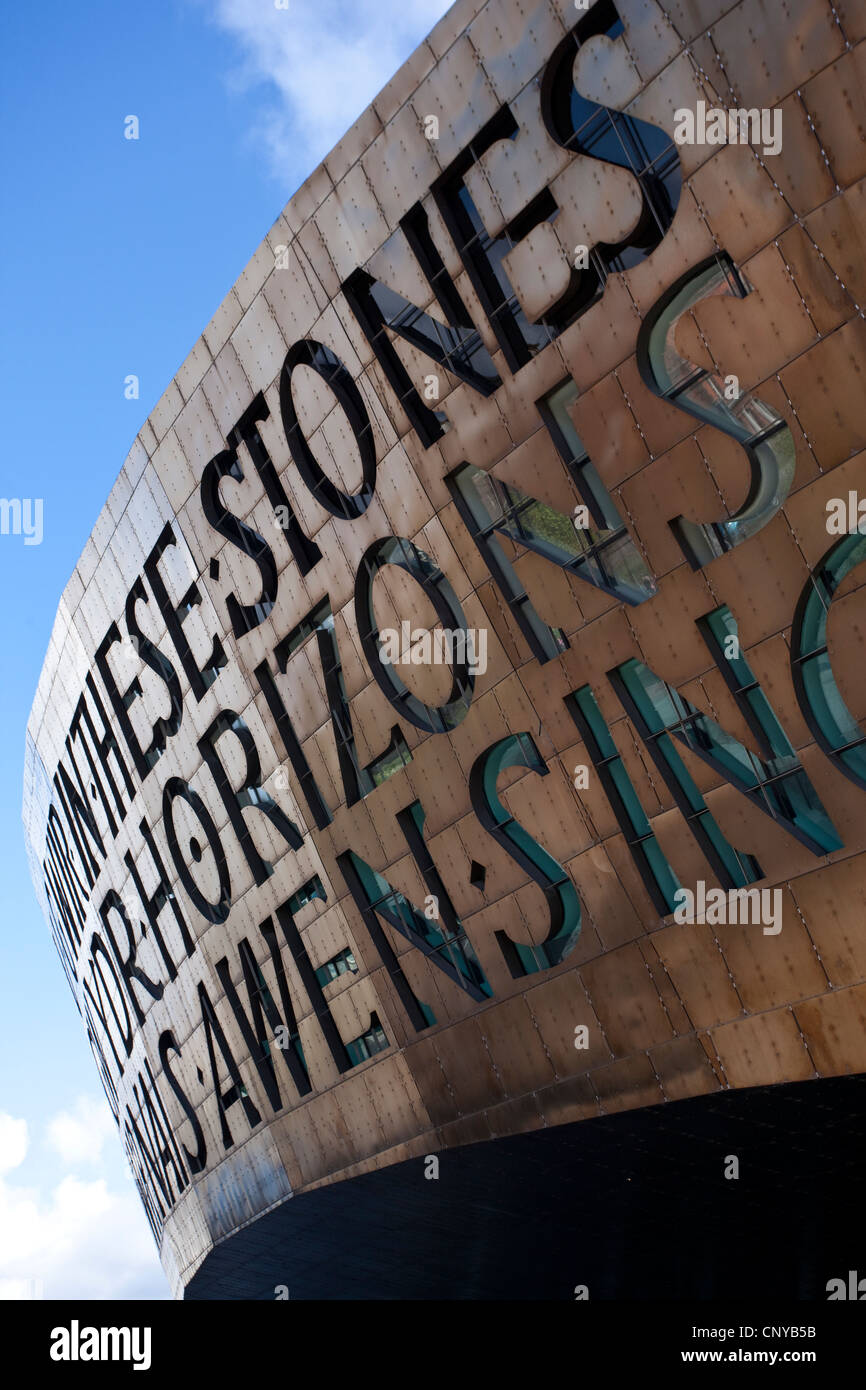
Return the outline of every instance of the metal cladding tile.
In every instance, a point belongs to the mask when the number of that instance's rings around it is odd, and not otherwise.
[[[706,805],[729,843],[742,853],[750,854],[757,858],[764,877],[769,884],[776,884],[789,878],[823,857],[819,852],[808,850],[775,818],[733,786],[723,785],[703,792]],[[686,767],[691,771],[697,761],[686,749],[680,747]],[[808,758],[803,755],[804,770],[809,774]]]
[[[306,281],[307,292],[315,296],[320,309],[328,302],[312,268],[302,255],[296,235],[299,227],[293,225],[288,216],[292,204],[289,204],[282,214],[278,217],[268,233],[266,241],[272,252],[274,270],[291,268]],[[268,289],[266,280],[264,289]]]
[[[555,1077],[553,1065],[533,1024],[525,999],[518,997],[502,1002],[495,1007],[485,1010],[479,1020],[484,1042],[507,1097],[514,1098],[550,1083]]]
[[[708,567],[708,577],[721,601],[728,603],[738,622],[740,640],[746,647],[786,628],[808,573],[802,557],[783,515],[778,514],[747,543],[752,553],[749,561],[744,547],[737,547]],[[760,555],[760,573],[767,578],[758,595],[751,577]]]
[[[790,653],[787,636],[779,635],[748,650],[747,658],[754,675],[781,724],[795,750],[813,742],[813,736],[805,722],[795,697],[791,669]]]
[[[857,0],[834,0],[834,8],[848,42],[854,42],[859,39],[866,38],[866,16]]]
[[[844,49],[845,41],[829,5],[822,0],[784,0],[784,42],[779,41],[780,16],[777,6],[769,0],[743,0],[713,26],[713,37],[740,105],[750,107],[758,104],[773,106],[838,57]]]
[[[627,402],[617,374],[611,373],[580,397],[568,408],[568,412],[595,467],[605,484],[612,487],[639,473],[649,461],[648,448]]]
[[[774,186],[769,173],[749,146],[729,145],[716,152],[690,180],[690,186],[718,244],[739,264],[780,233],[792,222],[792,214],[785,200]]]
[[[567,959],[569,968],[542,984],[529,989],[524,997],[532,1016],[532,1020],[553,1067],[557,1078],[583,1073],[591,1067],[605,1063],[610,1059],[610,1052],[575,966],[580,963],[573,959],[576,952],[572,952]],[[578,1046],[577,1029],[582,1025],[586,1027],[586,1047]]]
[[[720,1090],[721,1085],[698,1039],[694,1037],[683,1037],[650,1049],[648,1055],[654,1071],[659,1077],[666,1100],[680,1100]]]
[[[428,77],[422,81],[411,96],[410,105],[422,127],[427,116],[435,116],[439,123],[439,137],[434,147],[439,164],[446,167],[463,151],[489,119],[495,115],[501,103],[478,60],[478,56],[467,35],[463,33],[442,57]]]
[[[866,159],[863,148],[866,137],[866,98],[863,93],[866,82],[866,46],[861,43],[806,85],[802,94],[802,99],[815,128],[820,147],[838,186],[844,189],[866,174]]]
[[[202,382],[202,390],[218,426],[224,435],[229,432],[248,404],[254,392],[233,346],[229,341],[216,355],[212,366],[205,375]]]
[[[302,1104],[295,1107],[289,1115],[277,1122],[284,1131],[291,1144],[292,1153],[301,1175],[301,1185],[305,1185],[324,1175],[333,1169],[328,1152],[315,1124],[308,1105]]]
[[[615,275],[607,283],[604,297],[561,334],[557,341],[558,350],[580,390],[587,390],[614,368],[624,363],[634,351],[634,347],[641,320],[621,276]]]
[[[578,493],[556,449],[551,435],[539,425],[536,411],[534,432],[521,444],[513,448],[497,467],[496,476],[499,481],[538,498],[570,519]]]
[[[403,1056],[407,1064],[413,1081],[432,1125],[440,1125],[456,1118],[456,1102],[453,1092],[449,1086],[435,1050],[435,1037],[428,1036],[423,1039],[412,1043],[405,1049]]]
[[[544,65],[564,35],[563,27],[547,0],[522,0],[519,4],[509,7],[483,7],[468,28],[469,38],[480,56],[489,79],[501,101],[511,101]]]
[[[455,984],[440,970],[436,968],[423,956],[415,956],[410,951],[401,962],[409,983],[418,998],[431,1009],[437,1025],[445,1029],[472,1014],[477,1006],[474,1000],[462,989]]]
[[[486,1112],[487,1120],[494,1138],[510,1134],[527,1133],[541,1128],[545,1123],[537,1096],[533,1094],[505,1102],[498,1106],[489,1108]]]
[[[836,291],[844,295],[846,303],[845,317],[849,317],[866,298],[866,273],[863,268],[866,257],[866,233],[863,229],[866,218],[866,180],[862,180],[812,214],[805,222],[805,233],[821,263],[836,284]],[[824,290],[827,306],[824,312],[830,312],[830,306],[836,304],[835,291]],[[804,297],[809,298],[808,290],[804,289]]]
[[[716,606],[703,573],[688,570],[663,577],[658,593],[652,601],[631,610],[629,620],[643,660],[663,678],[672,684],[679,685],[708,667],[707,648],[696,625],[697,621]]]
[[[563,256],[570,264],[578,246],[592,247],[605,242],[614,244],[624,239],[636,226],[642,210],[640,191],[635,179],[628,170],[578,154],[550,183],[551,192],[560,211],[555,223],[547,224],[556,232]]]
[[[554,1126],[599,1116],[599,1105],[597,1095],[588,1075],[579,1075],[564,1080],[555,1085],[544,1089],[537,1094],[537,1102],[544,1117],[546,1125]]]
[[[694,420],[680,409],[660,399],[649,391],[640,377],[635,358],[631,356],[616,368],[616,376],[624,395],[629,409],[636,422],[648,449],[653,456],[661,455],[686,436],[693,433]]]
[[[700,75],[688,52],[677,57],[629,103],[627,110],[629,116],[649,123],[673,138],[678,126],[678,114],[684,110],[695,110],[698,102],[705,98]],[[681,175],[684,180],[707,164],[712,148],[697,140],[678,142],[676,147]]]
[[[864,409],[863,364],[866,359],[866,325],[859,317],[840,328],[779,373],[782,384],[792,403],[818,462],[825,471],[842,463],[861,449],[866,441],[866,413]]]
[[[684,185],[673,223],[663,241],[650,256],[628,270],[623,276],[631,296],[642,314],[648,312],[661,294],[689,268],[708,258],[720,249],[702,214],[696,198],[689,185]]]
[[[533,322],[540,321],[568,290],[571,280],[571,249],[576,243],[575,233],[564,224],[561,228],[544,221],[529,232],[503,259],[503,267],[526,315]]]
[[[436,57],[425,40],[414,51],[374,99],[372,105],[383,126],[387,125],[409,98],[421,80],[429,74],[436,62]]]
[[[731,0],[664,0],[664,9],[671,25],[681,40],[688,41],[709,28],[731,8]]]
[[[389,227],[394,227],[409,210],[424,197],[444,167],[437,154],[439,140],[427,138],[425,124],[412,105],[407,104],[396,114],[363,154],[361,166]]]
[[[628,41],[621,36],[612,40],[604,36],[595,36],[581,45],[574,60],[573,73],[574,85],[581,95],[607,108],[622,109],[639,93],[643,84],[628,47]]]
[[[625,836],[617,834],[605,840],[605,852],[639,916],[644,930],[652,930],[659,920],[659,909],[653,900],[644,877],[646,870],[642,863],[639,867],[631,847],[627,842]],[[664,819],[656,816],[654,821],[661,821],[661,829],[664,825]],[[674,816],[672,811],[668,815],[669,820]]]
[[[368,1089],[389,1135],[399,1136],[402,1132],[406,1137],[400,1142],[405,1145],[407,1157],[424,1151],[425,1146],[417,1137],[419,1132],[428,1129],[432,1122],[404,1054],[387,1060],[385,1064],[368,1069],[366,1076]],[[396,1157],[391,1157],[389,1161],[396,1161]]]
[[[835,192],[835,181],[828,167],[826,154],[822,149],[801,94],[792,94],[780,106],[783,140],[779,155],[766,160],[766,167],[797,214],[801,216],[816,208]]]
[[[262,389],[273,381],[280,371],[288,347],[267,301],[260,293],[252,303],[232,335],[231,341],[248,381],[258,389]]]
[[[507,374],[496,394],[497,406],[511,445],[521,444],[532,437],[540,442],[545,436],[538,434],[542,418],[540,407],[548,394],[562,383],[566,375],[561,359],[556,352],[545,349],[521,369],[519,380]]]
[[[292,234],[296,236],[326,198],[332,192],[334,184],[323,162],[309,176],[288,202],[282,214],[285,218]]]
[[[800,1003],[796,1006],[795,1015],[805,1037],[819,1075],[848,1075],[866,1070],[866,1046],[864,1042],[866,1023],[866,987],[860,985]]]
[[[694,439],[687,439],[649,464],[624,483],[620,490],[626,508],[634,520],[634,528],[648,556],[653,574],[660,578],[680,569],[686,560],[670,523],[681,515],[695,521],[722,519],[724,514],[723,502]],[[745,460],[736,470],[740,494],[746,496],[747,466]],[[677,574],[675,584],[683,577]]]
[[[439,450],[446,466],[446,474],[461,464],[465,459],[469,459],[475,467],[487,469],[508,453],[512,441],[501,413],[493,398],[481,398],[467,385],[461,383],[450,394],[447,404],[447,413],[452,427],[439,442]]]
[[[809,487],[821,472],[820,467],[778,377],[760,383],[760,400],[776,412],[786,423],[794,441],[796,466],[790,494]],[[716,434],[712,437],[713,453],[712,471],[727,504],[735,507],[743,496],[742,453],[735,441]],[[697,436],[700,447],[705,450],[710,442],[703,430]]]
[[[579,742],[564,750],[560,756],[560,766],[575,779],[580,768],[586,768],[588,773],[588,785],[581,788],[576,794],[579,801],[582,820],[591,841],[603,841],[618,832],[618,822],[598,778],[593,769],[593,765],[585,744]],[[615,744],[618,752],[624,747],[630,751],[631,745],[622,741],[623,730],[619,727],[615,732]],[[643,775],[635,779],[632,768],[627,768],[640,796],[645,791]]]
[[[309,335],[322,309],[295,247],[282,243],[275,248],[275,266],[264,285],[261,298],[269,306],[275,323],[285,343],[290,345]]]
[[[695,1028],[711,1028],[740,1016],[744,1011],[725,953],[725,934],[706,924],[697,922],[680,924],[673,923],[653,933],[651,943],[666,971]]]
[[[763,927],[756,925],[723,926],[718,929],[727,961],[746,1011],[753,1013],[825,992],[828,979],[807,931],[797,914],[795,904],[789,891],[779,888],[782,906],[782,928],[778,936],[764,934]]]
[[[792,885],[793,897],[803,917],[830,981],[835,988],[861,983],[866,977],[866,945],[861,928],[866,900],[866,860],[861,853],[827,868],[821,868],[798,877]]]
[[[722,376],[737,375],[740,391],[756,390],[760,398],[759,382],[807,349],[818,339],[818,333],[779,249],[774,245],[765,248],[741,267],[752,289],[745,299],[719,295],[696,304],[691,316],[699,334],[705,338]],[[690,356],[685,333],[678,337],[678,344],[686,356]]]
[[[693,1034],[693,1026],[683,1005],[663,965],[653,949],[650,939],[646,938],[639,943],[640,950],[654,985],[675,1033],[679,1035]]]
[[[483,901],[500,905],[503,899],[525,883],[525,877],[521,874],[514,861],[490,836],[479,823],[476,815],[465,815],[456,822],[456,828],[468,859],[482,865],[486,872]],[[433,834],[437,833],[431,828],[428,833]]]
[[[202,388],[198,386],[180,412],[173,426],[173,431],[185,456],[199,480],[208,461],[226,447],[224,436],[218,425]]]
[[[259,293],[274,269],[274,255],[267,237],[260,245],[235,283],[234,289],[242,309],[245,313]]]
[[[494,582],[490,580],[479,587],[476,591],[484,610],[487,622],[515,669],[520,668],[530,659],[528,646],[511,612]]]
[[[294,247],[309,276],[314,275],[328,303],[338,294],[343,280],[335,268],[333,248],[326,241],[317,223],[315,217],[311,216],[297,232]],[[327,195],[330,200],[328,222],[331,222],[334,210],[333,201],[336,197],[336,192]]]
[[[243,308],[233,288],[224,299],[204,331],[202,336],[212,356],[214,358],[227,342],[230,335],[242,316]]]
[[[175,420],[184,402],[180,390],[176,383],[172,381],[150,413],[148,418],[158,442],[162,440]]]
[[[665,1097],[648,1056],[637,1055],[594,1070],[589,1076],[597,1093],[602,1113],[609,1114],[637,1107],[657,1104]]]
[[[713,1028],[711,1038],[722,1064],[728,1084],[732,1086],[774,1084],[783,1078],[804,1080],[815,1075],[815,1068],[791,1009],[782,1008]]]
[[[484,0],[456,0],[433,28],[424,41],[438,61],[445,55],[457,39],[471,24],[475,17],[484,8]]]
[[[725,107],[731,97],[729,82],[714,44],[711,31],[707,31],[689,42],[687,52],[697,71],[703,95],[709,106]]]
[[[542,556],[528,550],[518,558],[513,566],[515,574],[534,603],[543,621],[554,627],[568,626],[573,614],[573,596],[565,572]],[[579,629],[583,624],[578,622],[575,626]]]
[[[467,1019],[432,1035],[431,1041],[450,1090],[453,1094],[458,1113],[482,1110],[487,1104],[507,1098],[504,1084],[494,1064],[484,1038],[485,1014],[475,1018]]]
[[[431,836],[455,822],[470,809],[469,794],[454,752],[435,738],[428,740],[417,752],[407,774],[427,814],[426,833]]]
[[[485,1112],[463,1117],[441,1126],[440,1133],[442,1148],[459,1147],[491,1140],[493,1135]]]
[[[486,571],[477,573],[473,581],[467,572],[467,563],[471,568],[471,556],[467,548],[471,543],[456,513],[456,509],[453,504],[429,519],[413,539],[419,549],[431,557],[448,579],[457,598],[461,603],[476,592],[479,581],[484,579]],[[451,522],[450,531],[442,522]],[[462,541],[465,548],[461,551],[459,546]],[[474,554],[479,554],[473,545]]]
[[[785,516],[810,569],[815,570],[834,541],[827,529],[827,521],[835,500],[843,499],[848,506],[848,491],[855,491],[863,472],[866,456],[859,453],[787,500],[785,504]]]
[[[506,794],[505,800],[514,817],[524,826],[536,828],[543,824],[545,849],[563,864],[590,845],[591,840],[585,828],[575,816],[574,801],[576,796],[570,776],[566,776],[559,761],[554,761],[546,776],[531,777],[523,780]]]
[[[198,340],[178,371],[176,378],[177,384],[184,399],[188,401],[199,385],[205,373],[211,364],[212,358],[210,351],[203,337]]]
[[[343,295],[339,295],[329,307],[330,313],[326,321],[333,326],[333,331],[339,341],[349,344],[351,357],[367,369],[375,362],[374,352]],[[363,373],[359,371],[355,381],[369,412],[381,422],[387,420],[390,433],[397,437],[390,402],[383,402],[382,397],[373,395]]]
[[[411,249],[405,231],[399,226],[368,261],[365,268],[370,275],[388,288],[401,295],[417,308],[422,309],[441,322],[446,322],[440,305],[436,302],[434,292],[417,258]]]
[[[361,157],[382,131],[382,123],[374,107],[369,106],[324,159],[323,164],[335,186]]]
[[[607,952],[631,942],[645,932],[636,910],[614,869],[603,844],[586,850],[565,866],[578,891],[584,915],[585,927],[593,926],[602,951]],[[603,955],[592,959],[604,959]]]
[[[574,157],[551,138],[539,117],[539,93],[535,84],[531,84],[508,105],[519,129],[514,139],[498,139],[467,172],[465,181],[490,236],[498,235],[502,227],[520,214],[531,200],[568,168]]]
[[[662,4],[657,0],[618,0],[617,10],[625,26],[625,43],[642,81],[646,84],[677,55],[682,45],[682,36],[672,22],[670,0]]]
[[[533,710],[518,673],[514,672],[496,684],[494,695],[510,728],[529,729],[533,723]],[[533,734],[543,757],[550,758],[556,753],[556,746],[546,729],[542,727]],[[544,702],[545,716],[556,703],[556,698],[552,692],[549,699]]]

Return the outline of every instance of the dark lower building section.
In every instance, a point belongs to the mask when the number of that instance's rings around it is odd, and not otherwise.
[[[441,1152],[438,1178],[426,1178],[423,1157],[292,1198],[213,1250],[189,1284],[185,1298],[273,1300],[280,1285],[288,1288],[290,1299],[465,1299],[574,1300],[577,1286],[586,1286],[589,1299],[827,1299],[827,1280],[866,1270],[866,1217],[862,1195],[866,1170],[866,1075],[715,1094]]]

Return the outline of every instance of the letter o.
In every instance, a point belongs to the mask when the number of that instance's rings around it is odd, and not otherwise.
[[[795,692],[805,720],[818,744],[839,770],[860,788],[866,787],[866,743],[862,729],[846,705],[832,670],[827,642],[827,623],[831,604],[836,591],[850,572],[866,560],[866,535],[845,535],[827,551],[807,581],[798,601],[791,633],[790,656]]]
[[[201,915],[209,922],[216,924],[224,922],[229,914],[231,906],[231,884],[228,866],[220,838],[211,815],[201,797],[182,778],[175,777],[168,779],[163,792],[163,821],[170,852],[179,877],[187,894]],[[174,801],[179,797],[186,801],[199,822],[215,860],[219,879],[220,896],[216,903],[210,902],[199,889],[183,857],[174,824],[173,809]]]
[[[341,360],[328,348],[314,340],[305,339],[297,342],[287,352],[280,375],[279,394],[281,418],[291,454],[305,484],[314,497],[332,514],[343,519],[354,519],[366,512],[375,492],[377,466],[372,427],[359,389]],[[362,486],[355,495],[347,495],[325,476],[302,431],[294,405],[291,384],[293,369],[299,365],[310,367],[325,381],[345,413],[359,449],[362,467]]]
[[[383,658],[380,648],[381,640],[373,608],[372,585],[379,570],[389,564],[396,565],[415,579],[433,605],[445,630],[466,632],[465,614],[450,583],[432,558],[405,538],[389,536],[373,543],[364,554],[357,571],[355,589],[355,614],[363,651],[375,680],[398,713],[419,729],[435,733],[452,731],[466,716],[473,697],[474,676],[466,659],[468,636],[463,641],[463,659],[452,665],[452,687],[448,701],[440,706],[430,706],[413,695],[395,673],[393,666]]]

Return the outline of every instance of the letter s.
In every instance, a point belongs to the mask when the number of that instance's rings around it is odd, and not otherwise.
[[[517,978],[557,964],[575,947],[581,928],[581,911],[578,895],[567,873],[509,813],[498,798],[496,784],[499,774],[510,767],[523,766],[542,776],[548,775],[548,769],[531,735],[527,732],[507,736],[488,747],[473,763],[469,780],[470,797],[477,817],[487,831],[542,889],[548,904],[550,919],[548,936],[542,945],[536,947],[515,943],[503,930],[494,933],[513,977]]]

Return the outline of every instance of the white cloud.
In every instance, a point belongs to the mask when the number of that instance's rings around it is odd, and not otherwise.
[[[167,1297],[167,1284],[159,1266],[155,1247],[135,1186],[113,1192],[104,1177],[86,1181],[69,1173],[47,1193],[0,1175],[0,1299],[31,1297],[81,1299],[151,1299]],[[0,1172],[8,1173],[25,1162],[28,1146],[26,1121],[0,1113]],[[73,1121],[73,1129],[59,1127],[66,1143],[83,1113],[96,1115],[100,1105],[88,1097],[76,1107],[77,1116],[54,1117],[49,1130],[62,1118]],[[88,1163],[94,1156],[78,1139],[79,1154]]]
[[[278,9],[273,0],[217,0],[210,12],[215,23],[239,41],[243,64],[232,76],[233,83],[245,90],[263,81],[275,87],[279,99],[251,133],[265,146],[276,174],[306,176],[323,158],[447,10],[451,0],[313,0],[289,0],[287,9]]]
[[[0,1174],[11,1171],[22,1163],[26,1155],[28,1144],[27,1122],[23,1119],[16,1119],[6,1113],[0,1113]]]
[[[117,1130],[110,1110],[104,1098],[80,1096],[77,1100],[73,1111],[61,1111],[48,1122],[47,1135],[49,1143],[63,1161],[71,1166],[79,1163],[96,1164],[100,1161],[105,1141],[116,1136]]]

